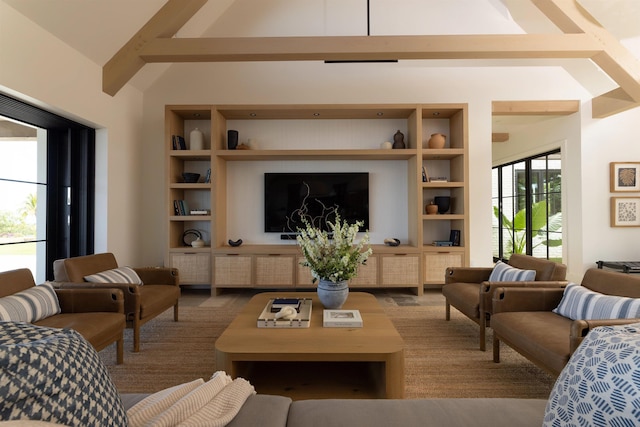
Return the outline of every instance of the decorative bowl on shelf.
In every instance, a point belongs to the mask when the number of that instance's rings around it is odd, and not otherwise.
[[[182,174],[182,178],[183,177],[185,183],[197,183],[199,179],[200,175],[201,174],[196,173],[192,173],[186,172]]]

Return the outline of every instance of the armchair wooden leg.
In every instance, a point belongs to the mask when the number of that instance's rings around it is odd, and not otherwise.
[[[178,304],[177,302],[174,306],[174,321],[176,321],[176,323],[179,319],[179,313]]]
[[[133,322],[133,351],[135,352],[139,352],[140,348],[140,320],[136,318],[135,318]]]
[[[486,314],[481,313],[480,315],[479,324],[480,329],[479,334],[479,347],[481,351],[486,351]]]
[[[116,345],[116,352],[117,364],[123,364],[124,341],[124,337],[122,336],[117,340]]]
[[[500,342],[496,335],[494,330],[493,343],[493,359],[494,363],[499,363],[500,361]]]
[[[447,302],[446,301],[445,308],[445,320],[449,321],[450,319],[450,304]]]

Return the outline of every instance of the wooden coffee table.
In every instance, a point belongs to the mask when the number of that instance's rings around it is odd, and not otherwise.
[[[363,319],[363,328],[323,328],[322,323],[323,308],[314,292],[269,292],[255,295],[216,341],[216,369],[225,371],[234,378],[239,376],[250,381],[259,393],[284,395],[296,399],[321,398],[404,398],[404,342],[374,296],[364,292],[351,292],[343,309],[359,309]],[[257,318],[269,300],[276,297],[313,298],[311,323],[309,328],[257,328]]]

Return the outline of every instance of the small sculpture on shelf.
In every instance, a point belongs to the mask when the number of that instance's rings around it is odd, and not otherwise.
[[[394,138],[394,142],[392,148],[395,149],[402,149],[406,148],[406,146],[404,140],[404,135],[399,129],[394,135],[393,140]]]

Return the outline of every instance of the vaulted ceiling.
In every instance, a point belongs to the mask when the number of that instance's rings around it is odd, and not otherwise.
[[[113,96],[125,84],[130,83],[143,90],[175,62],[274,61],[317,61],[329,59],[384,59],[419,60],[427,68],[431,61],[464,61],[502,64],[506,61],[526,61],[551,62],[564,67],[593,95],[593,116],[604,117],[640,105],[640,0],[461,0],[457,1],[425,0],[418,3],[440,18],[425,25],[415,18],[416,3],[404,0],[266,0],[167,0],[51,0],[3,0],[8,4],[69,45],[103,67],[103,90]],[[301,21],[281,31],[260,24],[274,14],[287,17],[293,22]],[[354,23],[347,32],[334,22],[341,19]],[[362,26],[364,13],[371,21],[373,32]]]

